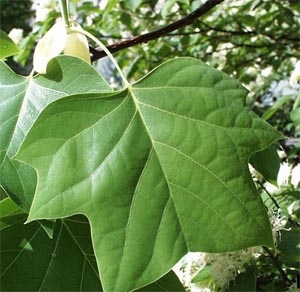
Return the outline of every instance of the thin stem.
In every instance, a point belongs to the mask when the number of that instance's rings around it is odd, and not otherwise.
[[[261,183],[258,179],[257,182],[262,188],[266,193],[272,201],[278,210],[279,208],[280,210],[280,207],[276,200],[275,199],[272,195],[266,188],[263,184],[264,183]]]
[[[264,246],[263,247],[264,251],[266,252],[272,261],[274,265],[278,270],[281,275],[282,279],[288,284],[291,285],[292,283],[290,279],[289,279],[284,271],[280,265],[278,261],[276,256],[274,256],[270,249]]]
[[[72,31],[77,32],[78,32],[85,35],[96,43],[106,54],[114,65],[121,77],[125,86],[129,88],[131,87],[130,83],[129,83],[121,69],[115,59],[111,53],[101,41],[88,32],[82,29],[75,28],[73,29],[72,27]]]
[[[36,70],[32,69],[28,77],[28,79],[31,79],[34,75],[35,71]]]
[[[64,22],[67,28],[68,27],[70,26],[69,16],[68,7],[68,0],[60,0],[60,2],[61,14]]]

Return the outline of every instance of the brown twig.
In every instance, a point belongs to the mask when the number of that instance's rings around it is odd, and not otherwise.
[[[214,7],[225,0],[209,0],[200,7],[188,15],[172,23],[154,31],[119,42],[115,43],[116,44],[108,45],[107,47],[111,53],[114,53],[121,50],[138,44],[145,43],[149,42],[149,41],[157,39],[161,37],[182,27],[192,24],[196,19],[205,14],[209,11]],[[94,61],[106,56],[105,52],[100,48],[91,48],[91,53],[92,55],[91,60]]]

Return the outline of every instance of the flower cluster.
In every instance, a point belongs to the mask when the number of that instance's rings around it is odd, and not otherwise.
[[[254,260],[258,258],[262,255],[262,251],[261,247],[253,247],[237,251],[224,253],[189,253],[175,266],[174,270],[188,291],[197,292],[224,291],[233,282],[238,275],[246,271],[246,267]],[[275,245],[279,244],[280,238],[280,230],[284,230],[288,219],[281,215],[280,209],[276,210],[270,209],[268,212],[273,234]],[[206,268],[209,274],[201,278],[205,280],[197,282],[193,280],[196,275],[202,273]],[[289,290],[293,292],[298,290]]]
[[[211,268],[214,288],[213,290],[217,290],[219,289],[223,290],[227,288],[232,280],[233,282],[237,275],[246,271],[246,266],[255,258],[260,255],[260,247],[253,247],[251,248],[245,249],[233,252],[213,254],[208,253],[207,252],[205,258],[207,266],[208,264]]]
[[[177,264],[173,269],[183,284],[187,291],[200,292],[210,292],[210,288],[201,288],[198,286],[192,283],[193,278],[198,272],[204,268],[206,264],[205,259],[205,253],[197,252],[190,252],[180,260]]]
[[[280,209],[274,210],[273,209],[269,209],[268,213],[270,221],[272,228],[273,237],[275,245],[276,245],[279,243],[280,239],[280,230],[284,230],[287,222],[287,220],[285,216],[281,216],[281,211]]]
[[[246,271],[246,267],[250,262],[261,254],[261,247],[254,247],[238,251],[225,253],[188,253],[178,264],[174,270],[188,291],[197,292],[207,292],[227,289],[232,280],[233,282],[237,275]],[[203,272],[206,267],[209,267],[209,275],[207,275],[203,281],[195,282],[193,279],[197,274]]]
[[[58,1],[54,0],[33,0],[32,3],[32,10],[36,11],[35,20],[35,22],[41,21],[41,22],[45,21],[49,13],[54,10],[58,7]]]

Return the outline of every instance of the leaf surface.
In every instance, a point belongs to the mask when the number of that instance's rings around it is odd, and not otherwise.
[[[24,221],[18,221],[1,231],[0,235],[1,245],[1,271],[0,278],[2,291],[102,291],[90,237],[90,231],[88,222],[81,217],[78,216],[63,220],[59,220],[56,224],[53,240],[49,239],[39,223],[34,222],[24,226]]]
[[[8,57],[16,54],[20,52],[21,51],[20,49],[13,41],[4,31],[0,30],[0,59],[4,59]]]
[[[76,214],[85,214],[91,223],[92,240],[104,291],[130,291],[144,286],[160,278],[188,251],[223,252],[258,245],[273,245],[269,221],[262,202],[255,188],[248,169],[248,160],[252,153],[264,149],[281,137],[273,128],[250,111],[245,104],[246,91],[237,81],[197,60],[189,58],[178,58],[165,63],[138,82],[120,92],[80,94],[66,97],[52,103],[41,113],[28,133],[16,158],[32,165],[38,172],[37,188],[29,215],[29,220],[62,218]]]
[[[62,220],[58,220],[54,229],[54,235],[51,241],[42,229],[42,226],[34,222],[26,225],[23,225],[27,215],[9,198],[0,201],[0,234],[1,256],[0,269],[1,291],[102,291],[95,258],[93,252],[88,221],[83,216],[74,216],[70,218]],[[184,290],[180,282],[173,272],[170,272],[158,281],[138,291],[179,291],[183,292]],[[16,282],[16,278],[23,280]]]
[[[82,64],[81,60],[65,56],[61,56],[49,62],[47,75],[38,75],[34,77],[24,77],[16,74],[4,63],[0,61],[0,142],[0,183],[3,187],[18,204],[24,209],[29,211],[36,185],[36,174],[32,167],[23,163],[16,161],[12,161],[11,158],[17,151],[28,132],[39,115],[48,104],[63,97],[75,94],[96,92],[111,91],[111,89],[92,67],[86,64]],[[80,76],[77,74],[80,70]]]

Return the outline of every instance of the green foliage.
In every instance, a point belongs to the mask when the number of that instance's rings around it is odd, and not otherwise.
[[[0,31],[0,59],[4,59],[10,56],[17,54],[20,50],[15,44],[9,37],[6,33],[1,30]]]
[[[244,272],[238,275],[234,282],[233,282],[227,290],[229,292],[235,291],[240,292],[252,292],[256,291],[256,276],[252,268],[250,267]]]
[[[272,128],[250,112],[244,104],[246,91],[233,79],[193,59],[177,59],[165,63],[131,87],[113,93],[93,68],[78,59],[65,56],[54,59],[49,65],[46,75],[27,79],[26,90],[23,78],[16,76],[3,64],[2,79],[13,80],[16,93],[15,98],[23,106],[12,107],[10,113],[19,119],[5,132],[5,138],[10,140],[7,150],[8,157],[2,158],[13,164],[23,160],[37,170],[37,185],[27,221],[42,219],[55,219],[83,213],[88,218],[92,228],[92,239],[101,279],[106,291],[131,290],[145,285],[162,276],[189,250],[197,250],[218,252],[238,249],[260,244],[273,245],[268,219],[258,195],[254,196],[255,190],[246,164],[251,153],[262,149],[280,137]],[[6,180],[7,189],[11,192],[9,183],[26,175],[12,167],[9,172],[3,163],[2,176],[12,178]],[[27,193],[13,193],[21,201],[28,201]],[[17,162],[11,159],[17,153]],[[229,158],[232,167],[227,167]],[[147,212],[143,211],[147,202]],[[31,181],[36,179],[33,173]],[[145,271],[138,276],[140,270]]]
[[[277,152],[277,145],[271,145],[271,146],[267,148],[262,151],[258,152],[251,156],[250,161],[250,162],[254,168],[262,174],[264,178],[273,184],[277,185],[277,177],[280,167],[280,159]]]
[[[290,136],[296,136],[299,131],[299,97],[292,95],[280,99],[269,107],[257,106],[261,94],[273,79],[285,77],[286,71],[291,69],[292,57],[298,57],[299,4],[292,1],[226,1],[190,25],[164,37],[164,41],[154,41],[119,52],[116,57],[131,84],[115,92],[94,68],[76,58],[61,55],[48,63],[47,74],[24,77],[16,74],[4,63],[0,61],[0,189],[1,291],[185,291],[171,268],[189,251],[224,252],[262,245],[267,245],[257,261],[253,261],[225,287],[229,291],[286,290],[296,276],[299,258],[299,188],[291,183],[272,195],[266,188],[266,180],[277,186],[277,176],[280,165],[276,141],[283,138],[275,128]],[[166,0],[161,7],[158,1],[114,1],[109,1],[104,9],[85,2],[73,10],[78,22],[100,39],[111,41],[153,30],[184,16],[200,6],[200,1],[182,1]],[[37,23],[19,46],[24,50],[13,59],[23,65],[29,64],[35,43],[55,21],[58,11],[52,10],[44,21]],[[281,210],[287,219],[286,230],[276,234],[272,232],[266,208]],[[192,283],[210,286],[214,281],[213,269],[208,265],[194,277]],[[1,32],[2,59],[19,52],[17,47]],[[258,192],[248,169],[248,161],[261,175],[256,178]],[[292,143],[286,158],[294,163],[298,147]],[[265,79],[260,73],[267,67],[273,75]],[[247,92],[240,82],[254,89],[246,101]],[[199,58],[211,66],[193,58],[171,58],[184,55]],[[249,102],[261,116],[262,120],[248,108]],[[229,73],[234,79],[210,66],[216,67]],[[279,242],[275,248],[273,238]],[[271,127],[264,119],[276,126]]]
[[[37,222],[23,225],[27,216],[11,199],[7,198],[0,202],[0,216],[1,257],[1,289],[7,291],[98,291],[102,291],[101,283],[98,274],[96,260],[94,256],[92,244],[90,237],[90,229],[88,221],[82,216],[76,216],[56,221],[55,225],[53,238],[49,238],[42,228],[42,225]],[[150,285],[138,291],[184,291],[179,281],[171,271],[163,277],[156,283]],[[25,279],[33,279],[30,281],[16,281],[16,276]]]

